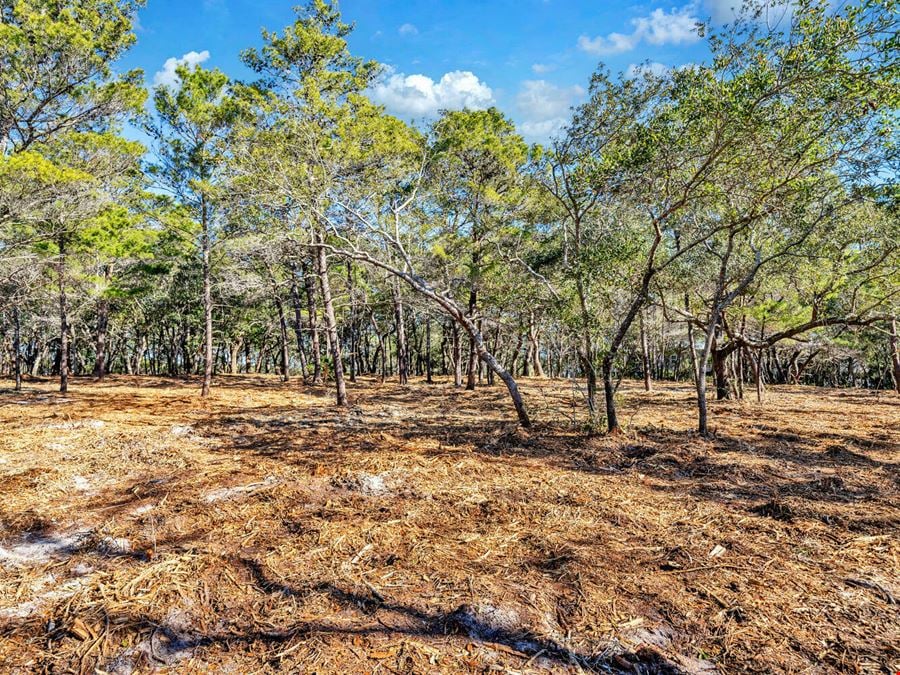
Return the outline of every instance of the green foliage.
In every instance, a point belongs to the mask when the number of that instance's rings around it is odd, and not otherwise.
[[[83,0],[64,2],[53,0],[1,0],[0,5],[0,89],[5,93],[0,99],[0,151],[9,154],[25,150],[35,143],[50,140],[54,135],[106,125],[117,116],[137,113],[143,104],[145,96],[140,70],[118,75],[113,74],[112,65],[133,43],[132,21],[139,3],[131,0]]]

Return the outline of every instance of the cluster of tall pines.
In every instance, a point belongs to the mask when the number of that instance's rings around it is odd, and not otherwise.
[[[19,389],[29,377],[57,377],[64,393],[75,376],[138,375],[196,377],[205,397],[223,373],[272,373],[301,385],[327,384],[344,407],[358,377],[452,382],[458,387],[504,386],[523,426],[533,421],[517,383],[522,376],[570,378],[583,403],[582,420],[592,430],[620,431],[616,393],[623,378],[688,381],[696,389],[698,430],[708,432],[707,398],[762,396],[768,383],[900,389],[900,212],[897,181],[898,9],[895,0],[856,0],[836,7],[825,0],[798,0],[774,27],[752,3],[727,27],[700,26],[711,54],[706,61],[661,73],[653,67],[618,76],[599,66],[569,124],[545,145],[528,145],[501,109],[448,111],[414,126],[389,115],[366,95],[383,74],[381,65],[349,53],[347,25],[333,2],[314,0],[297,9],[295,22],[241,54],[253,77],[241,82],[216,69],[181,65],[176,82],[147,90],[141,71],[122,72],[116,65],[133,43],[138,0],[0,0],[0,369]]]

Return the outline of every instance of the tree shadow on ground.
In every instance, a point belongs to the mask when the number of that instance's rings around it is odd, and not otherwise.
[[[556,641],[536,634],[530,628],[496,624],[482,616],[476,608],[463,604],[450,611],[429,611],[393,601],[372,589],[363,592],[342,588],[330,583],[318,583],[305,588],[297,588],[274,579],[258,561],[234,556],[228,561],[236,570],[244,572],[258,591],[271,596],[291,598],[299,602],[318,596],[327,596],[344,618],[340,624],[323,619],[297,622],[279,629],[262,629],[255,625],[229,625],[218,632],[196,633],[165,625],[142,616],[107,615],[103,619],[114,625],[127,625],[138,631],[149,630],[152,658],[159,665],[173,666],[199,649],[222,647],[229,651],[236,647],[280,649],[288,644],[323,636],[402,638],[438,639],[447,646],[459,641],[449,653],[471,654],[464,646],[473,644],[495,653],[494,659],[515,659],[514,667],[520,668],[532,665],[553,671],[572,668],[592,672],[650,675],[678,675],[685,672],[680,666],[649,646],[630,651],[613,647],[595,655],[582,654],[568,648]],[[347,611],[354,617],[353,624],[346,624]]]

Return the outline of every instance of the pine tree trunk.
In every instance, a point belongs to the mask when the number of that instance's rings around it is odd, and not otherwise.
[[[98,305],[98,311],[95,344],[95,361],[92,374],[94,378],[101,380],[105,377],[106,371],[106,356],[109,314],[109,300],[103,296]],[[110,269],[107,265],[104,271],[104,279],[108,284],[110,277]]]
[[[344,407],[348,406],[348,402],[344,377],[341,350],[328,275],[327,259],[324,247],[316,246],[316,253],[317,273],[319,277],[325,315],[327,334],[329,338],[333,363],[336,391],[336,405]]]
[[[469,350],[467,366],[466,390],[474,390],[476,386],[476,370],[478,361],[477,356],[477,351],[474,339],[470,337],[469,344]],[[474,316],[477,305],[477,292],[474,287],[470,290],[469,305],[469,316],[471,320]]]
[[[540,378],[544,378],[545,376],[540,357],[540,348],[538,334],[534,316],[534,312],[530,312],[529,331],[529,335],[532,364],[534,376]]]
[[[69,337],[68,308],[65,284],[66,242],[64,237],[60,237],[59,244],[58,277],[59,310],[60,326],[60,359],[59,364],[60,386],[59,392],[64,394],[68,392],[69,369]]]
[[[204,196],[201,205],[202,237],[202,264],[203,286],[204,324],[205,331],[204,352],[204,366],[201,396],[205,397],[209,396],[213,372],[213,316],[210,266],[211,268],[210,252],[211,244],[208,211]]]
[[[650,359],[647,334],[645,325],[644,312],[639,313],[639,323],[641,350],[643,376],[644,384],[644,389],[648,392],[652,391],[652,384],[650,366]]]
[[[462,371],[461,338],[457,324],[454,321],[452,332],[452,352],[454,371],[454,387],[459,388],[462,386]]]
[[[296,265],[290,264],[291,284],[290,288],[292,305],[294,313],[294,329],[297,345],[298,354],[302,376],[305,382],[308,375],[307,370],[307,363],[302,334],[303,329],[302,318],[302,304],[296,277]]]
[[[21,337],[20,314],[18,304],[13,304],[13,342],[12,346],[13,350],[13,361],[14,387],[15,391],[21,391],[22,387],[21,346]]]
[[[403,306],[397,283],[395,280],[392,284],[392,298],[394,313],[398,368],[399,381],[402,386],[408,384],[409,367],[408,358],[408,349],[405,326]]]
[[[430,315],[426,320],[426,382],[429,384],[433,384],[432,348],[431,323]]]
[[[307,299],[308,320],[310,329],[311,341],[311,350],[313,361],[313,369],[312,384],[316,385],[321,384],[322,380],[321,348],[317,323],[317,316],[314,285],[313,278],[304,264],[303,269],[304,282]]]
[[[724,351],[714,346],[711,351],[716,389],[716,396],[717,400],[727,400],[730,396],[730,387],[727,367],[727,358]]]
[[[283,303],[280,298],[276,294],[275,301],[279,323],[281,344],[280,357],[281,381],[288,382],[290,377],[289,366],[288,328]]]
[[[895,390],[900,394],[900,333],[898,333],[898,326],[896,318],[892,318],[890,334],[890,344],[892,368]]]
[[[698,363],[696,382],[696,389],[698,400],[698,432],[705,437],[708,433],[708,419],[707,396],[707,380],[705,364]]]
[[[615,387],[612,378],[612,366],[614,355],[609,352],[604,358],[602,364],[602,372],[607,422],[607,429],[609,434],[614,435],[621,433],[621,428],[618,421],[614,397],[615,395]]]

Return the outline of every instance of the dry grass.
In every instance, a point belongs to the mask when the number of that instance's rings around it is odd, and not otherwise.
[[[210,401],[200,401],[193,384],[119,377],[102,384],[77,381],[66,399],[52,393],[53,383],[29,383],[25,394],[0,393],[0,660],[6,672],[321,672],[848,672],[892,673],[900,668],[898,559],[900,399],[893,395],[776,387],[765,404],[714,403],[715,439],[695,437],[690,390],[668,385],[648,395],[627,383],[622,388],[626,437],[586,439],[566,422],[580,394],[565,382],[526,381],[523,389],[544,422],[532,432],[517,431],[500,388],[461,393],[445,385],[380,386],[368,380],[353,387],[353,409],[337,413],[327,392],[265,378],[222,378]]]

